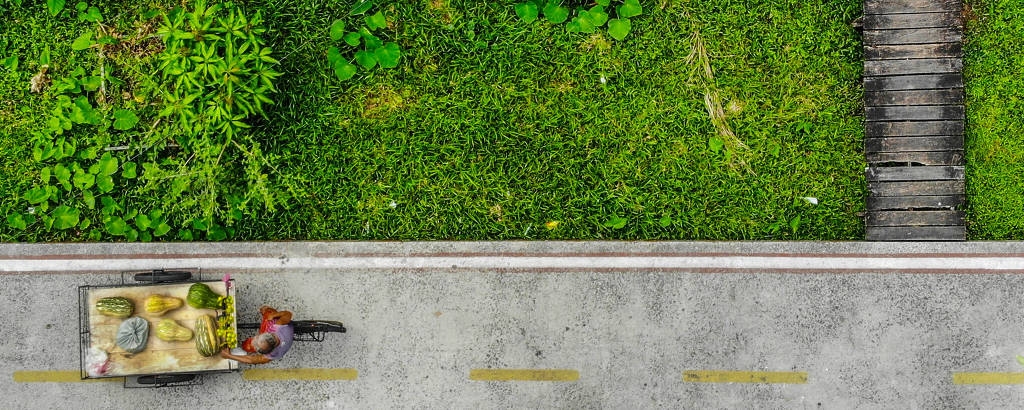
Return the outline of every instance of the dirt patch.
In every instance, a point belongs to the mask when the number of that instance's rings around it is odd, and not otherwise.
[[[563,81],[556,81],[552,83],[552,87],[558,91],[558,92],[563,93],[570,91],[576,88],[576,84],[569,80],[565,80]]]
[[[965,27],[969,28],[973,26],[973,23],[977,22],[980,18],[978,14],[975,12],[974,7],[971,1],[965,1],[963,4],[963,10],[961,14],[962,19]]]
[[[590,35],[581,45],[581,49],[588,51],[595,50],[602,54],[606,53],[611,50],[612,43],[601,33]]]
[[[151,36],[156,32],[156,20],[141,22],[136,28],[135,33],[130,36],[117,32],[111,27],[104,26],[100,28],[101,34],[109,36],[118,40],[117,44],[112,44],[104,46],[104,52],[112,56],[123,55],[127,55],[137,58],[142,58],[154,55],[164,50],[164,42],[158,37]]]
[[[503,216],[503,210],[500,204],[496,204],[489,209],[489,215],[496,218],[498,222],[504,221]]]
[[[51,84],[51,80],[47,74],[49,66],[47,65],[42,65],[39,72],[31,78],[30,83],[30,91],[33,93],[41,93],[45,91]]]
[[[365,102],[362,115],[365,118],[382,118],[396,111],[408,108],[412,103],[412,99],[408,90],[396,90],[387,86],[380,86],[366,93]]]
[[[426,0],[426,7],[431,14],[437,15],[440,21],[445,24],[450,24],[455,20],[454,11],[447,0]]]

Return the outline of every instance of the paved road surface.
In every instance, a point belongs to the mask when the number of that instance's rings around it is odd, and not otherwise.
[[[250,398],[271,408],[901,408],[1016,408],[1024,397],[1024,384],[1024,367],[1014,360],[1024,349],[1024,243],[887,244],[869,243],[313,243],[114,245],[0,245],[0,277],[7,282],[0,292],[7,339],[0,347],[0,392],[17,408],[118,407],[144,408],[241,406]],[[295,311],[297,318],[339,319],[350,329],[319,344],[296,344],[286,358],[263,371],[207,376],[202,386],[155,390],[126,390],[118,383],[52,382],[77,369],[77,285],[117,283],[120,270],[201,266],[212,277],[231,271],[238,284],[241,319],[252,321],[260,303]],[[327,374],[285,369],[339,369]],[[553,380],[487,381],[496,378]]]

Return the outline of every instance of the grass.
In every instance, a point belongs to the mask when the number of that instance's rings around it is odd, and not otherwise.
[[[974,0],[969,14],[967,43],[965,50],[965,68],[967,120],[966,155],[969,238],[974,239],[1024,239],[1024,161],[1024,79],[1021,75],[1024,68],[1024,0]]]
[[[547,23],[524,24],[515,17],[510,3],[467,0],[392,1],[384,10],[406,55],[398,70],[366,72],[347,82],[338,82],[327,67],[328,25],[347,11],[347,3],[306,0],[271,0],[247,3],[264,13],[281,66],[277,104],[253,132],[277,157],[276,169],[295,178],[301,192],[286,210],[263,212],[237,225],[236,239],[851,239],[862,239],[863,181],[860,42],[849,24],[860,12],[860,0],[817,2],[798,1],[665,0],[644,1],[645,14],[634,19],[633,35],[619,43],[605,34],[573,34]],[[27,91],[34,57],[49,43],[59,70],[75,62],[69,44],[87,26],[70,19],[45,16],[42,4],[26,5],[7,12],[13,24],[0,23],[0,56],[23,55],[18,74],[0,70],[0,212],[25,206],[18,198],[38,171],[25,146],[53,102]],[[18,232],[2,226],[0,241],[81,240],[72,233]],[[135,15],[114,1],[100,2],[104,16]],[[626,220],[621,230],[604,226],[614,216]],[[549,221],[560,221],[554,230],[544,228]],[[801,197],[817,198],[815,206]]]

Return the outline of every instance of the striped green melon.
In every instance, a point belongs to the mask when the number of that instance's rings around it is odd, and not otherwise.
[[[128,299],[123,297],[107,297],[99,299],[96,303],[96,308],[101,314],[118,318],[126,318],[130,316],[134,313],[134,303]]]
[[[199,353],[205,357],[209,357],[218,353],[219,343],[216,333],[216,327],[215,320],[209,315],[202,315],[196,319],[194,332],[195,334],[196,347]]]

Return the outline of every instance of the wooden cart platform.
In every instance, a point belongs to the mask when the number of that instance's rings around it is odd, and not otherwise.
[[[217,312],[213,310],[191,308],[188,304],[160,315],[148,313],[144,308],[145,298],[155,294],[174,297],[185,300],[190,286],[195,282],[169,284],[97,286],[83,286],[80,290],[82,325],[86,326],[82,332],[82,378],[97,378],[184,373],[198,373],[231,371],[239,368],[235,362],[218,356],[204,357],[197,352],[194,340],[167,342],[155,336],[156,325],[163,319],[173,319],[180,325],[194,331],[194,321],[203,314],[216,318]],[[134,315],[146,319],[151,327],[145,350],[134,354],[126,352],[116,344],[117,330],[124,319],[102,315],[96,309],[96,302],[103,297],[125,297],[135,303]],[[107,352],[110,360],[110,369],[100,377],[88,375],[85,368],[85,356],[93,346]],[[204,281],[215,293],[234,296],[234,289],[228,292],[223,281]]]

